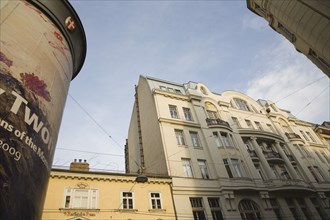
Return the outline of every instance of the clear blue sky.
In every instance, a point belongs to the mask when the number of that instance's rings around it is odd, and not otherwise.
[[[264,19],[259,17],[247,9],[245,0],[226,1],[98,1],[70,1],[83,23],[87,39],[87,55],[85,63],[79,75],[72,81],[63,117],[53,165],[68,166],[73,159],[87,159],[91,168],[111,170],[115,172],[124,171],[124,147],[134,100],[134,87],[138,82],[139,75],[150,76],[182,84],[191,81],[204,83],[213,91],[219,93],[228,90],[236,90],[247,94],[256,100],[260,98],[274,101],[279,107],[289,110],[300,119],[319,124],[329,120],[329,78],[300,53],[282,36],[272,30]]]

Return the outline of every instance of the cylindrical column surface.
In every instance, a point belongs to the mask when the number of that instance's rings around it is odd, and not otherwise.
[[[84,31],[79,18],[69,3],[63,0],[48,0],[10,1],[0,0],[0,7],[0,152],[0,219],[40,219],[42,210],[61,120],[70,82],[78,73],[83,65],[86,53],[86,41]]]

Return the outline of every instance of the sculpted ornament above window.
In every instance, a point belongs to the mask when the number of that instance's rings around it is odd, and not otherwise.
[[[77,187],[81,189],[84,189],[88,187],[88,184],[83,182],[81,182],[77,184]]]

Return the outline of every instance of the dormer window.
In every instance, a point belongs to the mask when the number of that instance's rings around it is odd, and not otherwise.
[[[252,112],[251,108],[249,106],[246,101],[238,98],[234,98],[234,101],[237,107],[241,110],[248,111]]]

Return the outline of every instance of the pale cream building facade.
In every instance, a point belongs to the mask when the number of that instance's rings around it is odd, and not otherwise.
[[[268,21],[271,28],[285,37],[294,45],[297,50],[305,55],[329,77],[330,77],[330,0],[275,0],[247,0],[247,6],[251,11],[264,18]]]
[[[150,177],[142,176],[119,173],[96,172],[87,170],[88,164],[86,161],[74,162],[75,168],[69,170],[61,169],[53,169],[50,176],[48,188],[42,216],[42,220],[92,220],[109,219],[116,220],[127,219],[145,220],[154,219],[171,220],[176,218],[171,191],[172,180],[167,177]]]
[[[220,94],[210,91],[207,86],[200,83],[190,82],[183,85],[150,77],[140,76],[136,91],[135,98],[126,147],[126,173],[141,172],[146,175],[163,175],[172,177],[172,190],[177,219],[183,220],[194,219],[200,220],[207,219],[222,220],[241,219],[246,220],[269,219],[296,220],[329,220],[330,177],[330,159],[329,144],[321,140],[315,132],[312,124],[295,118],[290,112],[279,108],[272,102],[264,100],[255,100],[237,91],[227,91]]]

